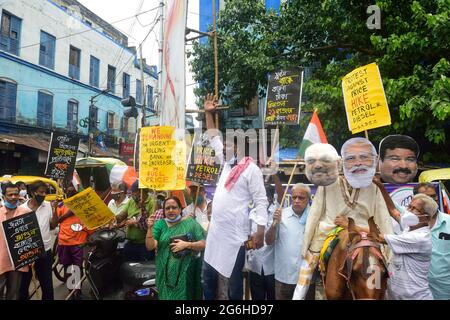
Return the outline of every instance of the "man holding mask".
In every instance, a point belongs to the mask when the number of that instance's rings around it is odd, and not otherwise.
[[[29,212],[34,211],[36,214],[43,240],[45,249],[45,254],[34,262],[34,266],[37,278],[40,284],[42,291],[42,300],[54,300],[54,294],[52,276],[52,264],[53,264],[51,235],[50,230],[53,230],[58,224],[58,217],[56,213],[56,209],[49,202],[44,200],[48,189],[47,185],[43,181],[38,181],[30,186],[30,190],[32,198],[22,205],[21,206]],[[29,300],[29,287],[32,277],[32,270],[23,275],[20,291],[20,300]]]
[[[112,198],[108,204],[108,208],[115,214],[113,215],[117,215],[123,211],[125,207],[129,200],[127,196],[127,188],[124,182],[122,182],[118,184],[113,184],[111,187],[111,198]]]
[[[209,222],[207,212],[207,205],[211,200],[207,199],[205,190],[203,186],[193,184],[189,186],[190,195],[193,201],[192,203],[185,208],[182,212],[182,216],[186,216],[190,215],[202,226],[205,231],[208,229]],[[198,195],[197,200],[196,197],[198,189]],[[198,203],[195,204],[196,199]],[[195,212],[193,211],[195,207]]]

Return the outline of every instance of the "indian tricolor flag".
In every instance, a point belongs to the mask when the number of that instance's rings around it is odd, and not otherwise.
[[[309,146],[315,143],[328,143],[320,121],[316,111],[314,111],[312,118],[308,126],[302,141],[299,148],[299,154],[303,160],[304,159],[305,151]]]

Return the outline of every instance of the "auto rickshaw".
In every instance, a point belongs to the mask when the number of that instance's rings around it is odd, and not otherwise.
[[[45,200],[48,201],[62,200],[64,197],[64,193],[60,186],[53,180],[48,178],[37,176],[14,176],[10,177],[0,177],[0,183],[7,181],[11,181],[12,183],[16,183],[20,181],[24,182],[27,186],[32,184],[40,180],[50,186],[49,194],[46,195]]]

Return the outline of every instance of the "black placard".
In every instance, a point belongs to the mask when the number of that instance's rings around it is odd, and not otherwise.
[[[206,136],[202,135],[196,134],[194,140],[191,150],[190,160],[188,166],[186,177],[186,179],[197,183],[209,185],[215,185],[219,178],[221,171],[221,165],[216,163],[216,159],[215,150],[211,146]]]
[[[79,143],[79,137],[71,134],[52,132],[50,145],[45,173],[45,175],[50,177],[53,179],[64,179],[67,177],[72,177],[75,166]]]
[[[44,245],[37,218],[35,212],[30,212],[2,222],[4,233],[8,246],[11,259],[16,270],[28,265],[39,258],[45,251]]]
[[[267,97],[265,121],[265,125],[276,125],[280,124],[291,125],[297,125],[299,121],[300,107],[303,79],[303,71],[296,69],[289,69],[281,70],[269,75],[267,93]]]

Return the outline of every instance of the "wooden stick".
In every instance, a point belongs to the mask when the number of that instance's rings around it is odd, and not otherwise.
[[[287,194],[289,188],[295,171],[298,163],[295,163],[295,164],[289,179],[288,184],[283,195],[281,202],[279,202],[280,206],[280,208],[283,208],[284,201]],[[273,225],[276,226],[278,222],[278,220],[274,221]]]
[[[365,132],[365,138],[368,139],[369,139],[368,132],[367,130],[363,131]]]
[[[279,125],[277,125],[276,128],[275,136],[274,136],[272,148],[271,154],[267,162],[266,161],[266,165],[270,164],[271,161],[275,151],[277,143],[275,142],[278,140],[279,132]],[[266,176],[265,182],[267,183],[269,180],[271,175],[270,174]]]
[[[194,204],[193,216],[194,218],[196,217],[197,201],[199,193],[200,188],[201,187],[197,186],[196,197],[195,195]]]

